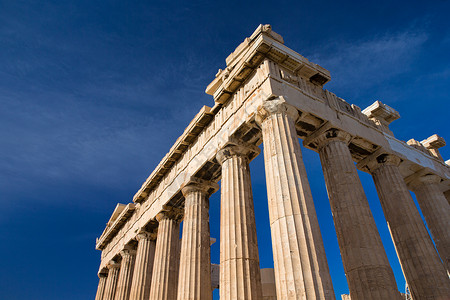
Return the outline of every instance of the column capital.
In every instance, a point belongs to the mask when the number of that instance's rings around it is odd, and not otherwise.
[[[159,223],[160,222],[166,219],[170,219],[176,221],[177,223],[181,221],[183,217],[184,213],[184,210],[179,208],[168,206],[164,205],[166,206],[163,206],[163,210],[156,215],[156,219]]]
[[[256,124],[261,125],[270,115],[277,114],[285,114],[289,117],[295,122],[299,116],[299,112],[295,107],[288,104],[282,95],[273,99],[269,99],[264,101],[257,109],[257,113],[255,118]]]
[[[304,146],[311,146],[312,143],[317,148],[321,148],[333,141],[341,141],[347,144],[351,141],[352,137],[350,134],[342,130],[332,127],[329,123],[325,123],[322,127],[308,137],[303,141]]]
[[[120,268],[120,263],[117,262],[113,260],[111,260],[107,265],[106,267],[109,269],[115,269]]]
[[[359,162],[358,161],[357,168],[361,170],[366,170],[371,174],[379,168],[383,166],[392,165],[399,166],[402,160],[402,159],[395,155],[389,153],[385,153],[383,149],[379,149]]]
[[[98,277],[101,278],[107,278],[108,274],[109,273],[98,273]]]
[[[200,191],[208,194],[209,195],[214,193],[219,189],[219,185],[213,181],[209,181],[205,180],[195,177],[191,177],[187,182],[182,185],[181,190],[183,194],[184,197],[187,197],[187,195],[193,192],[197,192]]]
[[[431,184],[440,183],[441,179],[440,176],[433,174],[429,174],[421,175],[415,174],[411,176],[410,176],[406,179],[408,186],[412,189],[419,187],[426,184]]]
[[[245,143],[231,139],[228,144],[225,145],[222,149],[217,152],[216,157],[217,161],[221,164],[228,159],[234,156],[240,156],[245,157],[249,159],[256,157],[261,151],[257,146],[250,144]]]
[[[140,240],[145,240],[143,239],[150,240],[156,240],[157,235],[156,233],[142,230],[136,235],[136,239],[139,243]]]
[[[120,255],[123,257],[129,256],[133,256],[136,255],[136,249],[135,249],[131,246],[128,245],[126,246],[120,251]]]

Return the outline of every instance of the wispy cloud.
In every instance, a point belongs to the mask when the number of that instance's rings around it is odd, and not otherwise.
[[[428,37],[426,32],[406,31],[378,36],[363,40],[352,42],[332,41],[317,51],[310,59],[331,71],[332,80],[327,87],[337,88],[342,91],[348,92],[352,94],[351,90],[357,90],[367,88],[389,80],[409,70],[414,60],[420,52],[423,45],[426,41]],[[354,88],[358,85],[358,89]]]

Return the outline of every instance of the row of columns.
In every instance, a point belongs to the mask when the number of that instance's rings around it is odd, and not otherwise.
[[[270,221],[274,259],[275,280],[277,299],[335,299],[319,225],[295,127],[298,114],[296,109],[285,104],[283,99],[278,98],[264,103],[258,110],[256,121],[262,129]],[[209,195],[218,188],[217,184],[197,179],[193,179],[182,188],[185,201],[183,236],[180,250],[178,239],[180,212],[169,211],[158,214],[158,236],[145,232],[139,234],[137,251],[123,250],[121,272],[116,263],[108,264],[108,277],[101,275],[96,299],[157,299],[200,300],[212,298],[210,260]],[[323,129],[310,136],[305,143],[315,143],[318,147],[339,245],[352,299],[400,299],[397,285],[348,146],[351,137],[346,133],[335,129]],[[262,293],[255,219],[249,167],[249,158],[260,152],[259,148],[239,142],[233,142],[218,152],[216,157],[222,168],[220,243],[220,299],[262,299]],[[442,263],[398,168],[401,159],[394,156],[380,153],[359,163],[372,174],[389,228],[407,283],[414,299],[446,299],[450,294],[450,284],[445,267]],[[449,235],[449,204],[432,180],[418,183],[411,183],[442,258],[448,267]]]

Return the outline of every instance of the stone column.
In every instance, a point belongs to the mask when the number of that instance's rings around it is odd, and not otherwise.
[[[355,166],[348,147],[350,137],[347,133],[334,129],[329,129],[322,133],[318,132],[306,140],[305,144],[316,143],[321,161],[339,245],[350,293],[351,299],[400,299],[394,275],[390,266],[373,217]]]
[[[185,208],[183,224],[183,232],[180,257],[180,266],[178,284],[178,300],[208,300],[212,299],[211,281],[210,237],[209,218],[209,189],[218,190],[218,184],[211,182],[207,182],[197,179],[190,182],[182,188],[182,192],[185,198]]]
[[[120,252],[122,257],[121,268],[117,285],[117,288],[115,296],[115,300],[126,300],[130,299],[130,294],[132,282],[133,273],[134,269],[136,255],[136,251],[130,247],[127,247]]]
[[[410,186],[415,194],[421,210],[424,216],[429,229],[434,240],[438,251],[446,269],[450,272],[450,206],[443,192],[439,188],[440,177],[434,175],[427,175],[416,178],[410,182]]]
[[[104,293],[107,279],[107,274],[103,273],[100,273],[98,274],[99,278],[99,282],[97,291],[96,295],[95,300],[103,300]]]
[[[138,242],[137,251],[134,270],[132,280],[132,287],[130,293],[130,299],[135,300],[149,300],[152,275],[154,259],[156,244],[156,234],[148,232],[142,231],[136,237]]]
[[[120,264],[114,261],[112,261],[107,265],[108,271],[108,275],[106,283],[105,291],[104,293],[103,300],[115,300],[115,295],[117,284],[119,273],[120,268]]]
[[[444,196],[445,196],[450,206],[450,190],[446,190],[448,191],[444,192]]]
[[[443,299],[450,294],[450,281],[431,240],[420,215],[402,176],[399,170],[398,166],[401,160],[393,155],[382,154],[367,162],[366,167],[372,175],[375,183],[380,200],[399,259],[410,291],[413,299]]]
[[[298,111],[294,108],[285,104],[282,98],[265,102],[258,110],[257,121],[262,128],[269,209],[275,272],[277,299],[335,299],[334,292],[327,262],[322,238],[310,188],[302,158],[301,149],[295,127],[295,121],[298,117]]]
[[[251,152],[256,153],[260,152],[258,147],[247,145],[229,145],[217,153],[217,159],[222,166],[221,192],[220,245],[220,280],[219,287],[221,300],[262,299],[262,292],[256,230],[248,156]]]
[[[179,261],[178,259],[179,239],[179,222],[180,216],[173,211],[165,211],[158,214],[156,217],[159,223],[155,254],[155,256],[150,294],[150,299],[167,300],[175,300],[177,296],[177,289]]]

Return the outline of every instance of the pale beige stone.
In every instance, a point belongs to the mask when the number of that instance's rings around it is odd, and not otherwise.
[[[96,295],[95,300],[103,300],[104,293],[106,285],[107,278],[107,274],[103,273],[99,273],[99,282]]]
[[[154,262],[150,294],[150,299],[167,300],[175,300],[177,296],[177,292],[179,263],[179,223],[180,217],[174,210],[161,212],[156,216],[159,223]]]
[[[373,176],[374,181],[396,250],[398,256],[413,299],[442,299],[450,294],[450,281],[431,240],[404,180],[400,173],[398,166],[400,162],[399,158],[392,155],[385,154],[381,154],[368,161],[366,167]]]
[[[121,263],[121,267],[118,280],[117,287],[115,295],[115,300],[126,300],[130,299],[130,294],[136,255],[136,251],[130,247],[126,247],[125,249],[121,251],[122,260]]]
[[[191,180],[182,190],[185,200],[185,209],[183,223],[183,232],[181,245],[180,262],[178,285],[178,300],[209,300],[212,298],[211,277],[210,243],[211,243],[209,224],[209,189],[218,190],[218,184],[211,182],[206,182],[198,180]]]
[[[255,146],[262,141],[262,133],[255,121],[259,108],[267,101],[282,97],[290,105],[299,111],[300,117],[294,125],[296,133],[310,142],[303,144],[308,148],[318,152],[318,146],[311,140],[326,127],[338,129],[351,135],[350,147],[352,158],[346,160],[349,166],[351,160],[360,161],[378,149],[383,149],[403,159],[399,172],[405,178],[415,173],[437,175],[441,181],[438,185],[440,191],[450,190],[450,161],[444,162],[437,151],[444,143],[440,137],[433,136],[422,142],[415,141],[410,145],[395,138],[388,125],[399,116],[397,112],[385,104],[378,102],[363,111],[357,106],[348,102],[329,91],[323,89],[323,84],[331,79],[329,71],[310,61],[286,46],[282,37],[273,31],[270,26],[262,25],[250,37],[245,39],[226,60],[227,66],[218,72],[216,77],[206,89],[214,98],[214,107],[203,107],[133,197],[133,203],[117,206],[103,232],[96,242],[96,249],[102,251],[99,274],[105,269],[109,261],[116,259],[125,245],[130,244],[142,228],[154,228],[156,215],[166,210],[166,205],[175,205],[178,209],[182,208],[181,190],[187,179],[197,175],[209,180],[216,180],[221,176],[220,167],[215,159],[217,151],[224,148],[231,139],[238,138]],[[359,226],[359,220],[369,219],[370,228],[372,224],[370,212],[363,209],[364,215],[359,218],[355,228],[351,228],[354,208],[348,207],[352,214],[340,214],[339,218],[352,220],[335,226],[339,231],[356,232],[355,237],[343,253],[343,257],[364,255],[369,257],[368,262],[373,262],[372,254],[367,256],[360,245],[372,245],[366,240],[374,236],[373,230],[366,231],[364,226]],[[360,279],[361,283],[371,281],[364,289],[375,292],[385,282],[378,277],[384,277],[389,290],[392,286],[391,276],[385,276],[386,272]],[[135,269],[141,270],[136,278],[143,282],[143,276],[148,279],[152,272],[143,271],[149,265],[136,262]],[[385,264],[385,253],[377,247],[371,250],[379,255],[375,271]],[[343,263],[351,266],[350,270],[359,273],[353,267],[363,259],[357,258]],[[334,176],[346,178],[354,176],[351,172],[338,172]],[[229,278],[234,275],[227,269],[220,273]],[[305,177],[300,175],[302,187],[307,192]],[[310,286],[311,280],[306,275],[303,279],[305,286]],[[180,250],[173,250],[175,260],[180,256]],[[256,253],[254,244],[250,243],[250,253]],[[140,289],[144,292],[149,284],[142,284]],[[315,220],[310,220],[312,234]],[[361,194],[362,189],[356,188],[356,194]],[[238,232],[227,227],[226,232]],[[362,299],[357,294],[353,294],[354,299]],[[442,225],[436,225],[438,230],[442,230]],[[248,239],[248,232],[242,235]],[[241,245],[247,246],[246,239]],[[388,295],[380,298],[391,299]],[[354,195],[350,195],[350,200],[354,200]],[[178,249],[179,241],[173,249]],[[284,166],[296,166],[288,163]],[[309,230],[305,224],[305,233]],[[302,262],[302,268],[308,265]],[[290,189],[283,189],[286,194]],[[316,247],[316,254],[321,251]],[[143,299],[150,299],[148,294]],[[251,190],[245,186],[245,191]]]
[[[142,231],[136,236],[138,243],[135,264],[132,280],[132,286],[130,294],[130,299],[135,300],[145,300],[149,299],[154,259],[156,244],[156,234],[150,232]]]
[[[263,300],[276,300],[277,298],[276,289],[275,278],[274,269],[270,268],[260,269],[261,273],[261,277],[262,289]]]
[[[298,116],[297,110],[291,106],[285,104],[284,98],[267,101],[260,107],[257,122],[261,124],[264,144],[264,153],[271,229],[277,291],[278,299],[335,299],[324,248],[316,213],[297,135],[294,123]]]
[[[415,179],[410,182],[410,186],[415,194],[421,210],[424,216],[429,229],[434,240],[438,251],[446,269],[450,273],[450,206],[445,196],[439,188],[440,177],[433,175],[424,175]]]
[[[115,295],[120,268],[120,263],[118,263],[114,261],[110,261],[108,265],[107,266],[108,270],[108,274],[104,293],[103,300],[113,300],[115,299]]]
[[[248,152],[254,152],[259,153],[259,148],[246,145],[230,145],[219,151],[216,157],[222,166],[221,193],[220,248],[220,300],[244,300],[262,299],[262,293],[255,219],[249,167]]]
[[[211,282],[212,290],[217,289],[219,288],[220,274],[220,265],[216,264],[211,264]]]
[[[374,220],[347,144],[350,138],[348,134],[338,130],[330,129],[314,137],[317,144],[323,170],[338,240],[350,293],[353,299],[400,299],[394,275],[390,266]]]
[[[435,134],[420,142],[431,154],[437,158],[442,161],[444,161],[438,149],[446,145],[446,143],[444,139],[436,134]]]
[[[406,295],[408,294],[400,293],[402,299],[405,300],[410,300],[412,299],[410,294]],[[341,296],[341,300],[350,300],[352,299],[349,294],[342,294]]]

